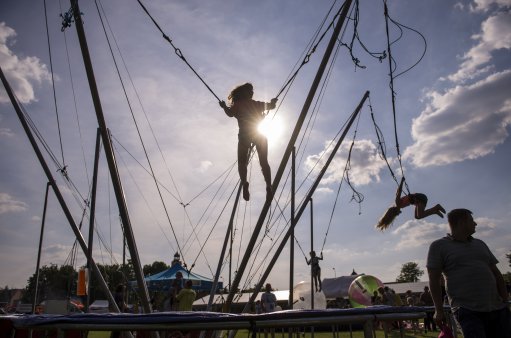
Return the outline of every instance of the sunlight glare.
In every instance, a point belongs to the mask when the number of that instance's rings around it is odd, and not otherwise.
[[[282,119],[278,116],[273,117],[275,118],[267,117],[260,123],[258,127],[258,131],[267,137],[269,143],[275,143],[279,141],[282,136],[284,127],[282,121]]]

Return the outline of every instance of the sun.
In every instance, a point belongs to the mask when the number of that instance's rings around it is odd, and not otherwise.
[[[258,131],[267,137],[269,143],[274,143],[278,142],[281,138],[283,134],[284,126],[282,120],[278,115],[273,117],[266,117],[258,126]]]

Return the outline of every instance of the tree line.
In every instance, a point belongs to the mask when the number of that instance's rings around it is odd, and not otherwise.
[[[39,270],[39,275],[38,296],[36,302],[38,304],[46,299],[66,299],[76,296],[78,281],[78,270],[70,265],[61,265],[51,264],[43,266]],[[122,284],[127,285],[129,281],[135,280],[135,274],[131,260],[125,264],[97,265],[110,291],[114,291],[117,285]],[[90,300],[91,304],[95,299],[106,299],[107,297],[104,291],[101,287],[96,276],[89,273],[89,282]],[[36,291],[36,283],[37,277],[35,272],[27,281],[22,301],[28,303],[33,303]],[[143,266],[143,272],[144,276],[153,275],[169,268],[166,263],[159,261],[154,262]]]

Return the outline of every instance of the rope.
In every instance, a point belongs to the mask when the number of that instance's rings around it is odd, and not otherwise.
[[[282,93],[294,80],[303,66],[309,62],[310,58],[315,52],[318,46],[326,35],[329,30],[334,27],[335,20],[340,14],[345,4],[343,4],[338,11],[330,23],[321,35],[319,39],[315,45],[310,48],[308,53],[305,56],[300,65],[294,73],[290,76],[286,82],[279,91],[275,98],[278,98]],[[331,12],[336,2],[336,0],[332,5],[320,26],[320,27],[317,31],[316,35],[314,37],[314,41],[319,33],[320,29],[324,24],[324,23]]]
[[[135,126],[147,161],[157,190],[163,207],[168,221],[175,239],[176,240],[176,244],[183,260],[185,268],[186,266],[185,259],[175,232],[167,207],[163,198],[161,190],[159,185],[155,177],[153,167],[148,155],[146,147],[141,135],[139,127],[136,119],[129,99],[119,70],[106,29],[103,20],[103,19],[96,0],[95,3],[98,14],[109,48],[123,91]]]
[[[389,85],[391,92],[394,129],[395,145],[396,147],[397,157],[400,167],[402,176],[404,177],[404,173],[397,131],[397,116],[395,103],[396,99],[396,94],[394,88],[394,79],[403,74],[407,72],[413,68],[421,61],[425,54],[427,45],[426,41],[423,35],[419,32],[411,28],[398,23],[389,16],[388,12],[387,1],[383,0],[384,4],[384,12],[386,28],[387,42],[387,50],[389,57],[389,71],[390,81]],[[400,73],[394,76],[394,69],[392,65],[395,61],[392,56],[391,45],[398,41],[402,35],[402,27],[406,28],[413,31],[419,35],[424,40],[425,46],[424,50],[421,56],[417,62],[407,69]],[[395,24],[400,30],[400,36],[394,41],[390,43],[389,25],[389,21]],[[407,184],[405,180],[405,188],[409,191]]]
[[[169,36],[165,34],[156,21],[151,15],[144,5],[142,3],[140,0],[137,0],[140,5],[145,12],[160,32],[161,32],[164,39],[169,42],[169,43],[174,49],[175,53],[180,59],[186,63],[186,64],[193,72],[206,87],[211,93],[218,101],[220,104],[221,100],[217,95],[216,95],[210,87],[197,72],[186,59],[183,54],[181,50],[175,46]]]
[[[88,186],[91,187],[90,179],[85,152],[83,137],[80,122],[78,111],[74,81],[71,68],[70,56],[69,55],[69,50],[65,31],[63,31],[63,38],[65,47],[68,70],[72,94],[74,107],[74,111],[77,123],[80,140],[80,144],[82,153],[82,157],[86,175]],[[59,1],[59,8],[62,13],[62,8],[61,1]]]
[[[353,62],[356,68],[365,69],[367,67],[360,64],[360,60],[354,56],[353,51],[353,46],[356,39],[360,45],[365,52],[372,57],[378,59],[381,63],[386,57],[386,51],[380,52],[373,52],[369,51],[365,44],[361,41],[358,30],[359,18],[359,2],[360,1],[356,0],[354,6],[350,15],[354,13],[352,21],[354,22],[353,27],[353,34],[349,45],[342,42],[339,38],[339,43],[344,47],[348,49]]]
[[[113,38],[116,47],[129,80],[134,91],[135,95],[143,113],[152,135],[166,168],[171,180],[173,186],[179,198],[177,198],[171,193],[172,196],[180,203],[182,203],[182,198],[178,188],[165,157],[154,131],[151,123],[141,99],[138,91],[131,76],[131,74],[124,59],[123,55],[118,44],[105,12],[103,7],[101,1],[99,3],[102,11],[105,18],[106,23]]]
[[[172,252],[176,252],[170,240],[164,230],[157,217],[155,217],[153,210],[151,207],[151,205],[146,198],[143,193],[142,190],[135,179],[135,178],[125,160],[123,156],[121,154],[119,157],[133,182],[138,191],[138,192],[144,201],[148,210],[150,211],[154,219],[154,222],[157,224],[168,243]]]
[[[62,163],[65,164],[64,154],[62,141],[62,137],[60,125],[60,121],[58,111],[55,86],[53,67],[51,48],[49,31],[48,24],[48,18],[47,11],[46,0],[44,0],[45,22],[47,39],[48,47],[49,60],[50,64],[50,69],[52,80],[52,87],[54,103],[56,116],[60,147],[62,159]]]

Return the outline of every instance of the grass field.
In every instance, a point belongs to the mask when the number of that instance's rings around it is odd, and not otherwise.
[[[314,334],[314,338],[364,338],[363,331],[353,331],[350,336],[350,332],[338,332],[335,336],[330,332],[318,332]],[[411,331],[406,330],[403,336],[405,338],[414,338],[423,337],[438,338],[439,332],[437,331],[425,333],[414,333]],[[90,331],[88,337],[89,338],[110,338],[110,331]],[[247,330],[241,330],[236,333],[236,338],[250,338],[251,336]],[[399,331],[392,331],[386,336],[390,338],[396,338],[401,336]],[[384,338],[385,336],[383,330],[376,330],[376,338]],[[285,334],[279,333],[275,333],[275,338],[289,337],[286,332]],[[311,333],[305,333],[304,335],[300,335],[300,338],[312,338]],[[266,337],[262,332],[257,338],[271,338],[270,334]],[[227,333],[223,336],[227,338]],[[159,338],[164,338],[162,334]]]

